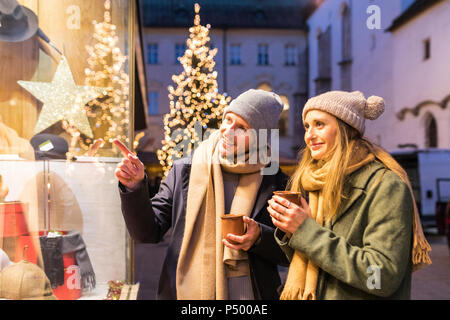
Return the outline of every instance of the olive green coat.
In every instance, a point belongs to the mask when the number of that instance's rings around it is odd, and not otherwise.
[[[317,299],[410,299],[412,265],[411,260],[413,210],[411,196],[407,186],[396,174],[377,162],[373,162],[350,174],[343,188],[351,195],[342,202],[335,217],[323,227],[311,218],[305,220],[290,239],[278,237],[283,234],[278,228],[275,232],[275,238],[289,259],[292,259],[294,249],[302,253],[319,267],[319,274],[316,292]]]

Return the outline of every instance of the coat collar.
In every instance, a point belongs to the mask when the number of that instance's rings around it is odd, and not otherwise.
[[[331,226],[334,226],[339,219],[348,212],[353,203],[359,199],[365,192],[371,178],[376,172],[380,170],[385,168],[385,166],[377,161],[373,161],[354,172],[348,177],[344,184],[344,191],[346,194],[350,194],[349,198],[343,199],[341,204],[336,215],[331,221]]]

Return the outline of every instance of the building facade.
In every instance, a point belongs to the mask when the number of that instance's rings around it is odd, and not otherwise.
[[[307,69],[307,32],[304,18],[311,10],[307,1],[257,1],[253,0],[235,1],[220,1],[196,1],[201,5],[200,16],[202,25],[211,24],[210,35],[212,47],[219,49],[215,59],[216,64],[215,69],[218,73],[219,92],[228,94],[233,99],[248,89],[257,88],[273,91],[281,96],[285,104],[285,109],[282,113],[280,123],[280,156],[294,159],[303,141],[303,129],[300,116],[301,110],[308,96]],[[145,151],[155,151],[160,148],[163,137],[163,117],[169,110],[168,86],[173,84],[172,75],[182,73],[182,67],[177,58],[183,55],[186,48],[186,40],[189,36],[189,27],[193,25],[194,11],[194,1],[164,1],[148,0],[141,2],[144,21],[144,51],[146,56],[148,91],[148,134],[152,139],[145,147]]]
[[[393,101],[395,108],[396,128],[397,136],[408,131],[408,139],[404,138],[404,142],[415,144],[420,148],[450,148],[450,38],[450,1],[445,1],[416,1],[411,7],[395,20],[389,29],[394,41],[393,90],[394,90]]]
[[[309,91],[311,96],[330,90],[359,90],[367,96],[376,95],[385,98],[386,106],[384,114],[375,121],[366,121],[366,135],[391,152],[406,147],[426,148],[430,147],[450,148],[450,112],[449,108],[450,82],[450,44],[447,39],[450,32],[449,18],[450,14],[450,1],[446,0],[327,0],[308,19],[309,32],[308,36],[309,56]]]

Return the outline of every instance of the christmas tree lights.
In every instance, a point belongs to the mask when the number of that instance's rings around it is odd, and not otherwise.
[[[105,9],[103,22],[93,21],[95,30],[93,37],[96,42],[94,46],[86,46],[89,56],[87,60],[88,66],[85,70],[85,85],[106,88],[106,94],[90,102],[87,106],[87,114],[92,125],[93,138],[86,137],[81,135],[79,140],[79,144],[84,150],[88,150],[95,139],[103,139],[105,143],[103,150],[103,155],[117,156],[119,151],[115,148],[112,148],[112,143],[114,139],[122,140],[125,144],[129,144],[128,131],[130,122],[129,117],[129,77],[127,73],[123,71],[127,58],[121,51],[118,45],[119,39],[116,35],[116,26],[111,23],[111,0],[106,0],[104,4]],[[111,154],[105,154],[107,149]]]
[[[184,54],[179,60],[183,67],[182,74],[171,76],[177,87],[169,86],[170,112],[164,118],[165,139],[162,141],[163,147],[157,152],[165,177],[173,165],[173,161],[182,157],[184,152],[193,150],[201,138],[197,129],[199,124],[203,132],[208,128],[215,129],[220,126],[224,107],[229,103],[230,97],[218,93],[217,72],[213,70],[215,65],[214,57],[217,53],[217,48],[211,50],[209,33],[210,25],[204,26],[200,25],[199,5],[195,3],[195,13],[194,26],[189,29],[190,35],[186,42],[187,48]],[[188,145],[188,149],[178,147],[183,144]]]

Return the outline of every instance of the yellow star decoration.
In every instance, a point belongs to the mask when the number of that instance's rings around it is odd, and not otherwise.
[[[106,95],[106,88],[83,86],[77,86],[75,82],[66,58],[62,57],[54,76],[53,80],[49,82],[18,81],[18,84],[28,91],[44,104],[34,131],[35,135],[61,120],[66,120],[72,125],[79,129],[80,132],[93,139],[93,134],[84,107],[86,103],[105,93]]]

